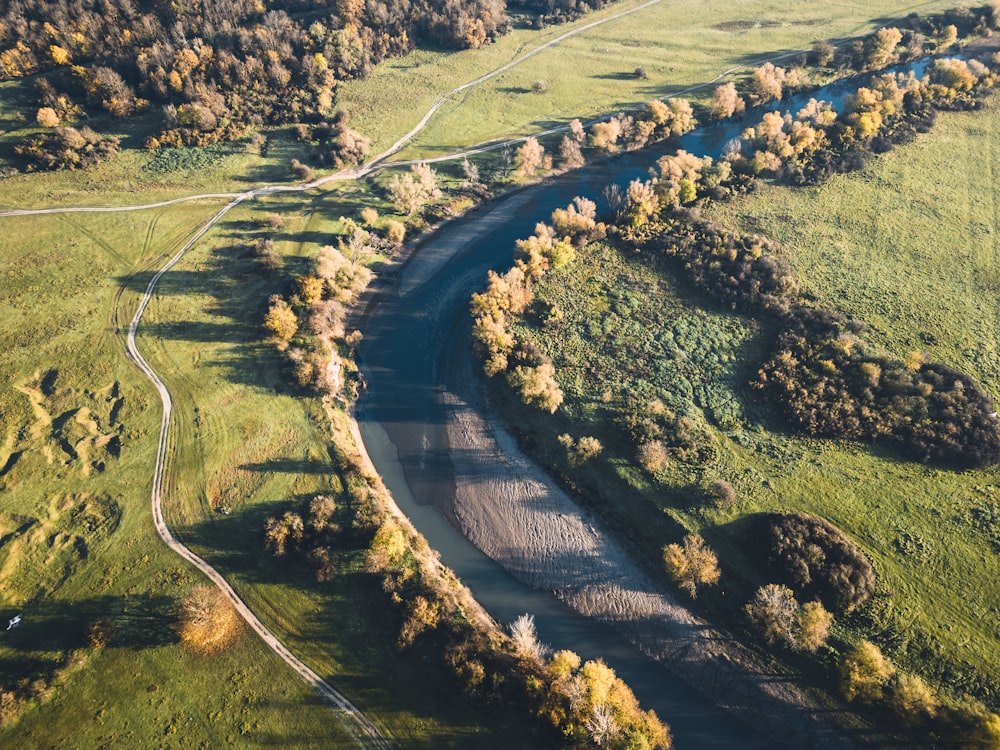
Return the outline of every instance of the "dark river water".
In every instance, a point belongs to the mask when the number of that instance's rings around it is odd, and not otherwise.
[[[549,592],[529,589],[480,552],[450,523],[448,503],[454,482],[445,424],[449,413],[442,394],[457,391],[470,370],[469,295],[483,286],[487,269],[505,270],[512,264],[514,241],[532,235],[535,225],[580,194],[603,206],[602,191],[613,182],[625,187],[632,179],[645,177],[659,155],[669,150],[662,146],[625,154],[509,195],[438,230],[416,250],[396,279],[386,282],[376,294],[361,326],[364,337],[358,349],[370,387],[359,403],[358,418],[367,450],[403,512],[497,621],[508,624],[525,612],[533,613],[541,640],[556,649],[569,648],[587,659],[602,657],[633,689],[641,702],[670,724],[678,750],[760,748],[774,745],[699,695],[660,664],[643,655],[605,625],[576,614]],[[741,122],[728,122],[699,129],[683,137],[680,147],[700,156],[718,156],[726,143],[767,110],[758,109]],[[795,112],[813,97],[838,103],[858,82],[846,82],[776,104],[770,108]],[[500,217],[513,204],[513,219]]]

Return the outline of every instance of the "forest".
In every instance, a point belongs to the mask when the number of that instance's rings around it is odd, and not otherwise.
[[[43,128],[61,128],[100,114],[121,119],[148,113],[155,125],[146,146],[196,146],[241,137],[254,127],[292,122],[320,123],[334,112],[338,81],[366,76],[381,60],[410,52],[418,46],[449,50],[481,47],[511,28],[505,0],[405,0],[397,3],[356,0],[265,0],[255,3],[221,0],[175,3],[152,0],[13,0],[0,13],[0,80],[30,78],[37,102],[35,118]],[[58,130],[54,136],[33,137],[18,150],[34,170],[86,166],[92,153],[113,152],[117,144],[109,143],[78,158],[50,155],[66,151],[65,140],[78,140],[72,132]],[[603,3],[553,0],[527,3],[517,11],[538,23],[571,18]]]

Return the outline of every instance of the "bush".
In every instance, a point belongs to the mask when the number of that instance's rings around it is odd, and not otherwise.
[[[785,317],[788,327],[779,336],[774,353],[760,369],[755,385],[776,401],[788,421],[808,434],[869,440],[886,440],[899,446],[909,457],[924,462],[942,462],[964,467],[986,467],[1000,462],[1000,427],[991,398],[969,377],[947,366],[911,357],[904,361],[866,355],[859,337],[859,326],[833,313],[798,307]]]
[[[56,170],[85,168],[97,164],[118,152],[120,143],[118,138],[110,136],[104,138],[88,127],[78,129],[70,127],[57,127],[53,133],[29,136],[15,147],[15,152],[27,160],[29,170]]]
[[[183,644],[196,653],[206,655],[217,653],[232,644],[239,634],[241,620],[235,608],[223,592],[215,586],[202,585],[192,588],[182,599],[178,616],[177,631]]]
[[[825,520],[802,513],[786,514],[761,514],[754,535],[764,544],[763,552],[773,573],[795,590],[801,598],[818,598],[827,608],[842,611],[851,609],[870,597],[875,588],[875,575],[873,567],[864,552],[841,531]]]
[[[710,494],[714,500],[717,507],[721,509],[727,509],[732,507],[736,499],[736,491],[730,483],[721,479],[716,479],[711,482],[708,489]]]
[[[874,703],[883,699],[885,687],[895,671],[894,665],[881,653],[880,648],[867,641],[862,641],[848,653],[841,665],[840,672],[842,693],[848,701],[858,700],[863,703]]]

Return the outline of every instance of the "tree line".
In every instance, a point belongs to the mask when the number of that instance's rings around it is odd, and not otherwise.
[[[318,121],[332,113],[338,81],[365,76],[383,59],[408,53],[419,45],[445,49],[480,48],[510,29],[505,0],[410,0],[388,3],[359,0],[268,0],[258,3],[210,0],[195,3],[135,2],[128,0],[14,0],[0,9],[0,81],[35,76],[38,123],[46,128],[71,124],[86,111],[125,119],[143,112],[157,112],[160,132],[150,138],[147,145],[201,145],[240,137],[253,127],[300,121]],[[583,13],[589,4],[557,3]]]
[[[342,454],[329,492],[287,505],[264,521],[262,544],[275,562],[310,566],[318,584],[327,585],[344,575],[362,576],[365,589],[385,610],[398,633],[397,646],[401,652],[415,650],[441,662],[469,698],[486,705],[505,705],[524,712],[526,731],[548,746],[572,749],[596,746],[623,749],[636,747],[667,750],[672,744],[668,727],[651,711],[643,711],[630,688],[600,659],[585,662],[571,650],[553,651],[539,641],[531,615],[521,616],[507,628],[488,625],[472,615],[474,609],[462,597],[460,586],[431,558],[425,542],[385,511],[381,486],[354,459]]]
[[[924,78],[883,73],[858,89],[838,114],[827,104],[813,100],[795,116],[772,111],[743,133],[744,148],[732,149],[719,163],[682,152],[660,158],[653,178],[631,185],[616,214],[620,238],[628,245],[671,259],[699,288],[731,309],[778,316],[782,329],[753,384],[776,404],[789,423],[809,434],[893,443],[912,460],[981,468],[1000,462],[1000,427],[992,401],[970,377],[942,363],[926,362],[916,353],[901,362],[865,348],[862,323],[815,307],[799,295],[798,284],[779,247],[765,238],[743,234],[697,218],[695,206],[750,187],[758,176],[767,175],[794,183],[820,180],[832,172],[860,168],[868,154],[881,150],[925,127],[939,108],[976,107],[997,83],[995,73],[981,60],[935,59]]]

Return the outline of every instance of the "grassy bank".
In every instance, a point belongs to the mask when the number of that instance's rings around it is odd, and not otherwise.
[[[0,558],[2,616],[23,615],[23,624],[0,641],[5,690],[24,698],[15,711],[5,704],[0,739],[35,746],[57,744],[70,737],[82,747],[117,741],[136,746],[354,746],[351,729],[255,638],[247,634],[233,650],[213,657],[195,657],[179,644],[172,628],[179,598],[199,577],[165,548],[153,532],[148,496],[162,406],[147,383],[123,356],[123,332],[153,271],[220,206],[214,201],[131,214],[7,218],[0,246],[4,282],[2,392]],[[264,556],[262,527],[265,517],[318,492],[340,494],[344,489],[331,454],[325,413],[318,402],[289,391],[279,356],[264,339],[260,323],[271,292],[284,292],[320,245],[332,241],[341,215],[355,215],[365,192],[340,198],[328,193],[314,201],[260,202],[235,212],[162,279],[139,334],[139,347],[172,388],[175,407],[165,512],[175,532],[224,572],[263,620],[302,658],[377,721],[398,747],[531,745],[512,716],[452,696],[453,683],[421,647],[398,652],[399,614],[366,588],[372,584],[359,558],[347,557],[335,582],[319,586],[307,568]],[[286,216],[285,226],[271,231],[281,258],[277,271],[263,273],[249,248],[273,211]],[[88,632],[96,622],[109,625],[106,647],[91,646]]]
[[[662,2],[584,32],[538,54],[448,103],[399,158],[428,158],[486,140],[533,133],[578,118],[586,120],[702,84],[735,67],[759,65],[765,59],[809,49],[815,41],[856,35],[900,16],[937,7],[938,3],[885,1],[872,3],[850,2],[832,7],[803,2],[781,3],[758,0],[743,0],[717,7],[689,0],[682,2]],[[368,79],[343,83],[338,89],[337,105],[353,113],[353,125],[372,137],[375,151],[387,147],[417,122],[438,95],[502,65],[568,31],[642,3],[630,0],[614,3],[571,24],[550,27],[541,31],[516,30],[485,49],[445,56],[421,52],[381,64]],[[546,81],[545,93],[536,93],[531,85],[538,80]],[[711,86],[689,96],[708,98]],[[634,75],[638,67],[646,68],[647,79]],[[399,117],[385,118],[383,113],[392,108]]]
[[[719,553],[724,576],[714,604],[735,611],[764,582],[764,570],[748,555],[747,518],[761,511],[803,511],[827,518],[860,542],[879,572],[877,596],[838,625],[841,636],[874,638],[903,668],[924,674],[956,695],[973,692],[996,707],[1000,672],[994,622],[1000,599],[995,587],[982,584],[1000,573],[997,531],[997,470],[957,472],[908,462],[886,452],[851,443],[794,437],[745,384],[760,362],[767,333],[756,321],[727,314],[685,289],[671,269],[598,245],[586,249],[568,270],[552,272],[537,291],[542,301],[558,305],[563,317],[544,326],[531,324],[522,329],[552,357],[567,402],[554,419],[513,406],[515,424],[533,424],[526,436],[553,465],[644,548],[652,564],[660,546],[688,530],[701,532]],[[984,112],[942,115],[935,131],[874,161],[867,169],[809,190],[770,187],[712,209],[711,216],[784,242],[791,262],[821,306],[858,316],[870,323],[869,339],[897,357],[917,349],[973,375],[997,398],[996,310],[989,291],[998,272],[995,237],[1000,225],[989,167],[1000,114],[994,105]],[[642,417],[655,401],[688,420],[695,449],[652,474],[639,468],[634,444],[622,426],[630,415]],[[556,435],[598,436],[606,450],[581,469],[571,469]],[[732,509],[717,509],[705,489],[713,479],[725,479],[738,490]]]

